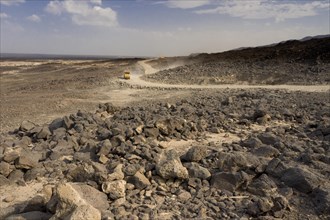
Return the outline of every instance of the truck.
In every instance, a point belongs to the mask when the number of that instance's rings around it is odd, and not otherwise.
[[[124,78],[125,80],[129,80],[130,78],[130,72],[129,71],[125,71],[124,74]]]

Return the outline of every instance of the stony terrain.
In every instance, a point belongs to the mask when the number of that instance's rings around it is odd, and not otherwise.
[[[118,108],[110,104],[101,104],[95,114],[82,111],[54,120],[51,124],[38,125],[26,120],[11,134],[1,136],[0,172],[1,184],[1,218],[14,219],[22,216],[26,219],[32,219],[38,216],[42,219],[84,219],[139,219],[248,219],[253,216],[262,219],[280,218],[289,219],[327,219],[330,209],[329,165],[330,127],[330,101],[327,93],[289,93],[281,91],[266,92],[262,90],[246,91],[235,91],[229,90],[210,95],[208,91],[197,92],[190,98],[168,103],[161,102],[141,103],[130,107]],[[5,186],[17,185],[18,188],[31,185],[41,183],[39,192],[17,204],[15,193],[4,193]]]
[[[172,58],[169,63],[162,59],[156,63],[150,63],[157,67],[161,67],[165,66],[172,67],[176,64],[186,64],[175,68],[167,69],[161,71],[156,74],[144,77],[144,79],[157,82],[161,81],[168,84],[259,84],[296,84],[301,85],[326,84],[330,84],[330,37],[319,39],[312,39],[304,42],[296,41],[289,41],[275,45],[256,48],[250,48],[225,52],[217,54],[203,54],[187,57]]]
[[[312,86],[270,86],[237,88],[248,81],[236,79],[235,85],[222,87],[211,85],[210,77],[213,71],[205,71],[203,87],[191,85],[172,86],[164,83],[200,83],[195,76],[204,66],[221,72],[219,65],[233,71],[240,70],[257,73],[252,83],[266,83],[258,72],[260,64],[269,69],[274,68],[274,59],[258,60],[273,51],[273,47],[247,49],[210,55],[202,54],[185,57],[162,58],[143,61],[138,59],[116,60],[6,61],[1,61],[0,138],[0,219],[14,220],[83,219],[97,220],[126,219],[266,219],[330,219],[330,94],[327,71],[329,52],[317,47],[319,41],[303,45],[295,41],[276,45],[282,58],[277,60],[281,76],[288,76],[288,69],[295,67],[291,77],[284,77],[284,84],[312,84],[309,80],[315,80]],[[323,69],[315,75],[297,70],[311,67],[318,56],[316,67]],[[184,75],[176,74],[176,82],[166,73],[187,69]],[[128,82],[121,78],[124,70],[132,71],[132,78]],[[146,74],[143,78],[154,79],[154,83],[144,81],[140,76]],[[286,62],[290,58],[291,64]]]

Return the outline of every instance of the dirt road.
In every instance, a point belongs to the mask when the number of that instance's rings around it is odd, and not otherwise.
[[[282,89],[292,91],[318,92],[326,92],[330,91],[330,85],[253,85],[233,84],[211,85],[191,85],[169,84],[159,83],[146,81],[140,78],[144,75],[133,71],[131,78],[131,80],[127,81],[130,85],[140,86],[147,87],[172,88],[195,89],[269,89],[273,90],[278,89]],[[140,66],[144,68],[144,74],[151,74],[155,73],[160,70],[155,69],[146,62],[151,60],[138,61]]]

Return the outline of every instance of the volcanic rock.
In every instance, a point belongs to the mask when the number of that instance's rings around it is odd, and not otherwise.
[[[219,158],[218,164],[218,168],[222,171],[235,171],[255,168],[260,165],[260,160],[255,156],[249,153],[239,152],[234,152],[228,153],[220,152],[218,155],[218,160]]]
[[[156,170],[159,175],[165,179],[179,178],[180,179],[187,179],[189,176],[187,169],[182,165],[179,156],[175,150],[169,150],[161,155],[159,162],[156,165]]]
[[[104,182],[102,185],[102,191],[108,194],[111,199],[116,199],[125,197],[126,183],[126,181],[124,180],[115,180],[117,181],[112,181]]]
[[[271,133],[262,133],[258,135],[258,137],[262,142],[263,143],[267,145],[275,145],[275,143],[280,141],[280,139],[278,137]]]
[[[238,173],[220,172],[213,175],[212,175],[210,183],[212,187],[223,190],[227,190],[231,192],[233,192],[245,181],[240,173]]]
[[[22,131],[29,131],[35,127],[36,126],[33,122],[29,121],[23,121],[21,124],[19,129]]]
[[[30,169],[38,165],[39,157],[39,155],[34,153],[28,149],[21,149],[20,155],[17,160],[16,158],[15,165],[15,167],[18,169]]]
[[[297,167],[293,167],[295,168],[290,168],[284,171],[283,175],[281,179],[285,184],[298,190],[304,193],[309,193],[320,184],[319,180],[317,176],[311,172],[303,168]]]
[[[60,219],[82,219],[86,218],[93,220],[101,220],[101,214],[99,210],[95,208],[85,200],[79,192],[69,183],[61,183],[56,186],[55,192],[50,201],[48,202],[47,207],[51,210],[55,211],[55,213],[51,219],[51,220]]]
[[[261,176],[254,180],[253,181],[252,183],[248,185],[247,190],[251,193],[260,196],[267,196],[275,193],[277,189],[277,187],[274,181],[269,178],[266,174],[262,174]]]
[[[182,160],[189,162],[198,162],[206,157],[207,153],[207,148],[202,146],[194,146],[189,149],[186,154],[181,157]]]
[[[187,168],[189,175],[190,178],[194,178],[207,179],[211,176],[211,174],[208,169],[205,168],[194,162],[190,162],[192,163],[184,163],[183,165]]]
[[[133,175],[135,176],[130,176],[127,181],[127,182],[132,184],[136,187],[135,188],[139,189],[143,189],[152,184],[150,182],[142,173],[138,172],[137,172]]]
[[[51,133],[48,127],[45,126],[44,128],[43,126],[39,133],[35,136],[39,139],[47,139],[51,134]]]

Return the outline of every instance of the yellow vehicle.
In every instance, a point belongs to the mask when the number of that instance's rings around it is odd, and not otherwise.
[[[125,72],[124,73],[124,79],[129,80],[130,78],[130,73],[131,72],[127,71]]]

